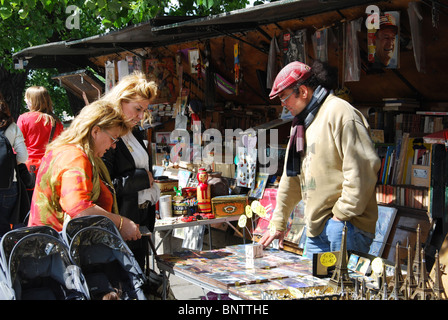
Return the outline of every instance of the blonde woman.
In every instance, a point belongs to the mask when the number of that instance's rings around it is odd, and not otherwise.
[[[118,84],[101,99],[113,102],[131,124],[133,130],[120,138],[115,149],[109,151],[104,155],[103,159],[109,171],[115,189],[117,193],[117,201],[120,213],[142,226],[146,226],[149,231],[153,231],[155,220],[155,205],[159,198],[160,191],[155,184],[153,186],[152,159],[144,142],[147,138],[145,130],[141,130],[139,126],[147,113],[148,106],[157,94],[157,85],[141,73],[137,72],[122,78]],[[147,250],[147,241],[134,241],[127,244],[143,269]]]
[[[30,86],[25,92],[25,101],[30,111],[20,115],[17,120],[17,124],[23,134],[27,148],[29,157],[26,163],[29,171],[36,174],[39,167],[41,159],[45,153],[45,149],[50,140],[55,139],[63,130],[63,125],[59,119],[53,114],[53,103],[49,94],[46,88],[41,86]]]
[[[48,146],[37,175],[36,184],[32,200],[29,222],[29,226],[44,225],[49,225],[58,231],[62,230],[65,219],[88,215],[103,215],[109,217],[115,224],[119,230],[124,240],[136,240],[140,238],[141,234],[137,225],[130,220],[117,214],[117,210],[114,206],[114,188],[106,181],[110,181],[107,170],[100,159],[108,149],[114,148],[120,136],[128,132],[129,128],[121,112],[117,111],[112,104],[105,101],[97,101],[84,107],[68,128],[54,141]]]

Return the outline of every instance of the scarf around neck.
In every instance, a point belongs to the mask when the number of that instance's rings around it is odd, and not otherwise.
[[[301,157],[305,149],[305,131],[313,121],[321,105],[330,92],[325,88],[321,86],[318,86],[313,93],[312,97],[305,109],[293,118],[290,139],[290,144],[288,153],[286,172],[289,177],[300,175]]]

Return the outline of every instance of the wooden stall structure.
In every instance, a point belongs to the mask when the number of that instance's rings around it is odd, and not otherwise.
[[[244,130],[278,120],[283,111],[279,99],[269,100],[268,71],[277,70],[282,66],[290,39],[302,37],[299,43],[304,46],[302,61],[311,64],[317,56],[312,40],[325,34],[327,38],[324,48],[328,63],[338,68],[338,94],[360,109],[369,120],[371,126],[381,137],[379,145],[387,144],[396,148],[404,133],[409,133],[409,137],[422,139],[428,132],[424,130],[412,130],[403,126],[403,118],[410,114],[420,116],[421,121],[432,121],[424,117],[438,115],[444,119],[442,127],[446,128],[445,120],[448,115],[448,90],[446,54],[448,48],[447,5],[440,1],[418,1],[402,0],[380,1],[290,1],[284,0],[215,16],[199,17],[159,17],[145,23],[89,38],[27,48],[13,56],[18,60],[27,60],[29,68],[56,67],[62,73],[73,72],[73,64],[79,69],[89,67],[105,77],[107,63],[123,64],[125,60],[129,66],[157,76],[161,93],[157,106],[175,108],[186,97],[188,101],[200,101],[202,107],[200,113],[205,129],[213,128],[223,131],[227,128],[240,128]],[[431,258],[441,245],[447,231],[446,172],[445,166],[438,156],[431,159],[431,185],[427,188],[429,201],[425,206],[396,205],[393,199],[382,198],[379,190],[379,204],[399,208],[382,256],[393,262],[397,241],[403,246],[402,260],[406,258],[406,245],[415,245],[417,226],[422,230],[422,239]],[[368,32],[366,25],[370,5],[383,12],[399,12],[397,48],[400,62],[393,68],[373,68],[369,61]],[[353,53],[360,54],[356,73],[349,73],[348,65],[356,57],[347,55],[351,47],[346,38],[350,28],[354,28],[358,45]],[[158,127],[153,128],[154,132],[171,132],[175,126],[175,118],[164,110]],[[411,99],[417,103],[414,109],[391,108],[386,99]],[[379,181],[379,185],[390,186],[392,190],[411,184],[401,181],[393,183]],[[279,137],[278,145],[286,143],[289,123],[278,122],[286,128]],[[274,56],[273,69],[267,69],[270,53]],[[115,67],[114,81],[120,80],[119,68]],[[432,177],[440,177],[436,184]]]

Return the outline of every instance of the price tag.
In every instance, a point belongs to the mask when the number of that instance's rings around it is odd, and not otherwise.
[[[245,208],[245,213],[248,218],[252,218],[252,214],[253,212],[251,208],[251,206],[247,205]]]
[[[246,215],[241,215],[238,221],[238,225],[240,228],[244,228],[245,227],[247,222],[247,218]]]
[[[372,262],[372,269],[375,273],[379,275],[382,274],[383,268],[383,262],[381,258],[377,257]]]
[[[328,252],[324,253],[320,256],[320,262],[323,266],[327,267],[331,267],[334,266],[337,261],[337,258],[334,253]]]
[[[266,217],[266,208],[264,206],[260,205],[258,208],[258,211],[255,213],[257,213],[259,217],[263,218]]]
[[[255,200],[251,203],[251,208],[253,212],[257,212],[257,208],[260,204],[261,205],[259,201]]]

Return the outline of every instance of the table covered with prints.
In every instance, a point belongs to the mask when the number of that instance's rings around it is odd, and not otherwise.
[[[230,222],[238,220],[239,216],[228,216],[226,217],[217,218],[211,219],[207,219],[197,220],[189,222],[183,222],[179,217],[162,219],[157,220],[154,228],[154,232],[166,231],[166,234],[161,238],[160,242],[156,244],[156,251],[162,243],[167,237],[171,235],[174,229],[178,228],[195,227],[193,226],[204,225],[209,228],[209,240],[210,248],[212,248],[212,240],[210,226],[217,224],[225,223],[239,233],[239,232]]]
[[[190,250],[157,256],[158,267],[166,280],[169,273],[188,281],[206,290],[219,294],[228,294],[230,298],[247,300],[278,299],[286,292],[293,292],[297,296],[310,290],[323,289],[327,287],[328,279],[324,279],[313,276],[312,267],[312,261],[299,255],[282,250],[266,248],[263,252],[263,257],[255,259],[254,266],[248,268],[246,264],[246,247],[252,244],[243,244],[207,251],[194,251]]]

